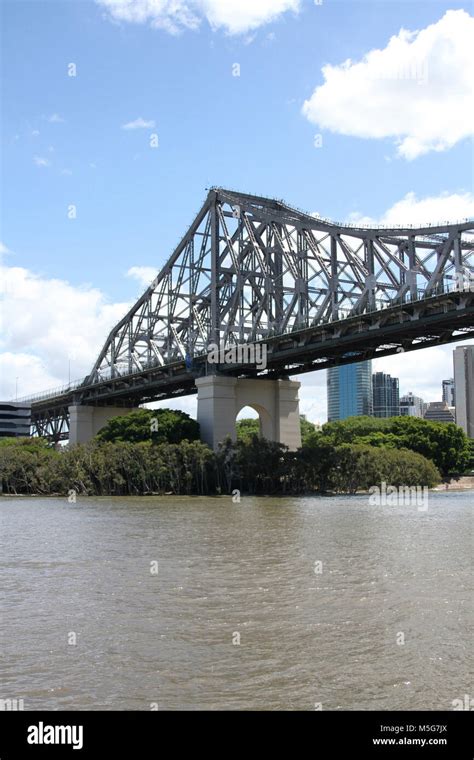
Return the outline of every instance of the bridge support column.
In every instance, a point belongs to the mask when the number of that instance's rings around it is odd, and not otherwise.
[[[92,439],[106,424],[112,417],[123,416],[129,413],[137,410],[137,408],[108,406],[104,407],[74,405],[69,407],[70,420],[69,425],[69,444],[85,443]]]
[[[198,420],[201,430],[201,439],[216,450],[219,444],[225,437],[230,436],[232,440],[236,440],[236,417],[243,407],[249,406],[259,413],[261,435],[269,440],[280,442],[288,446],[290,450],[296,450],[301,444],[298,389],[301,387],[299,382],[283,380],[240,379],[224,376],[215,375],[196,379],[198,391]]]

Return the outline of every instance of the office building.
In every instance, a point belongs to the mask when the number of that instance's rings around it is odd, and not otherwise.
[[[423,399],[414,395],[412,392],[410,392],[400,398],[400,414],[406,416],[413,416],[423,418],[425,411],[425,405]]]
[[[372,392],[372,361],[366,361],[340,366],[328,369],[327,374],[328,408],[328,421],[342,420],[352,416],[372,415],[373,411]]]
[[[424,419],[431,422],[454,423],[455,419],[453,408],[449,408],[445,402],[432,402],[427,405],[427,409],[424,415]]]
[[[442,381],[442,400],[450,407],[455,407],[455,387],[454,378],[449,379]]]
[[[382,372],[378,372],[373,375],[372,381],[373,391],[373,413],[375,417],[386,418],[400,415],[399,378],[393,378],[388,374]]]

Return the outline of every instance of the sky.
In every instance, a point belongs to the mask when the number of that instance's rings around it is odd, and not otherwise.
[[[87,375],[109,332],[161,268],[188,227],[212,185],[285,199],[288,203],[338,221],[411,224],[474,218],[472,120],[474,19],[468,3],[376,0],[123,0],[4,0],[2,7],[2,205],[1,209],[2,327],[0,334],[0,398],[12,398],[59,386]],[[428,400],[440,400],[442,379],[452,376],[452,345],[378,360],[373,367],[399,377],[401,393],[412,391]],[[301,411],[314,421],[326,420],[326,377],[323,371],[301,377]],[[195,415],[195,396],[172,404]]]

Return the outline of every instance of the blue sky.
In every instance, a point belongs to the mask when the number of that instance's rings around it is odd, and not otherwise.
[[[231,22],[221,20],[213,0],[180,0],[178,5],[195,12],[196,23],[181,24],[177,34],[151,26],[158,18],[125,20],[115,15],[112,1],[3,2],[3,183],[2,235],[6,267],[26,269],[23,281],[45,282],[45,298],[63,298],[56,308],[66,311],[75,291],[93,296],[96,321],[88,328],[94,348],[104,340],[110,324],[143,288],[144,276],[127,274],[132,267],[160,269],[203,201],[207,187],[214,184],[279,197],[305,209],[340,221],[355,214],[381,220],[410,193],[413,214],[423,199],[432,199],[422,210],[445,211],[438,199],[447,198],[446,207],[458,218],[468,215],[472,207],[472,143],[467,131],[448,139],[449,146],[429,147],[443,135],[425,135],[412,125],[423,145],[415,157],[400,153],[400,138],[388,135],[387,120],[404,119],[427,84],[405,80],[395,94],[392,114],[382,105],[377,116],[376,92],[371,94],[372,123],[380,124],[381,137],[350,136],[352,113],[337,113],[337,93],[322,91],[317,103],[310,101],[315,89],[325,84],[324,65],[339,66],[348,59],[355,63],[376,48],[383,50],[400,29],[423,30],[441,21],[448,11],[469,7],[458,2],[361,2],[273,0],[282,10],[273,21],[262,0],[262,17],[256,21],[243,0],[240,13],[250,13],[248,27],[236,34]],[[58,356],[45,356],[41,344],[25,334],[1,345],[11,384],[12,372],[23,375],[23,392],[31,391],[26,380],[26,359],[15,365],[10,354],[40,357],[44,368],[35,375],[34,384],[67,380]],[[86,372],[96,356],[84,356],[84,335],[79,333],[75,376]],[[164,9],[157,23],[170,26],[166,0],[157,1]],[[60,334],[49,311],[45,325],[52,336]],[[352,106],[355,124],[368,103]],[[123,129],[140,118],[151,126]],[[450,92],[456,91],[456,72],[449,72]],[[158,134],[159,148],[150,148],[150,134]],[[77,76],[67,76],[70,62],[77,66]],[[76,206],[76,219],[67,218],[70,204]],[[240,76],[232,76],[235,63],[240,64]],[[315,134],[321,135],[321,147],[315,147]],[[138,13],[143,0],[133,0]],[[63,284],[56,294],[56,280]]]

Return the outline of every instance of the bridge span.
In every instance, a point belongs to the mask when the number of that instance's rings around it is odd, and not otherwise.
[[[90,439],[110,417],[129,411],[144,403],[198,393],[198,415],[204,439],[215,447],[225,434],[235,435],[235,417],[242,406],[251,405],[259,412],[263,435],[296,448],[299,443],[298,384],[289,377],[324,368],[474,338],[474,222],[468,220],[454,224],[435,224],[423,227],[366,228],[332,222],[291,207],[283,201],[240,193],[217,187],[210,190],[195,219],[161,271],[132,308],[112,330],[88,376],[77,383],[30,397],[34,433],[55,440],[69,438],[72,443]],[[209,362],[210,345],[229,350],[236,346],[258,346],[265,349],[265,367],[250,361]]]

